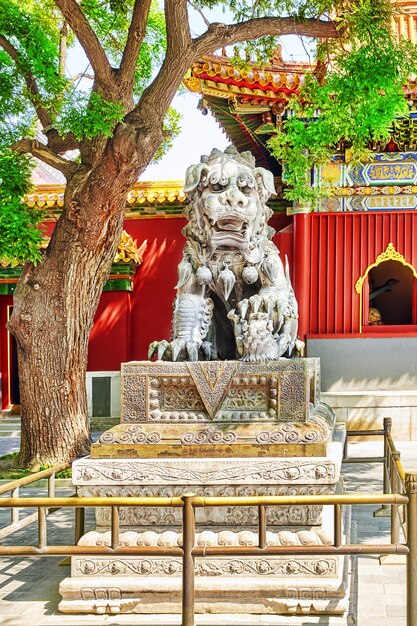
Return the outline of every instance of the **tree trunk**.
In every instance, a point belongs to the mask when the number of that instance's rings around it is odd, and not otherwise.
[[[21,448],[18,461],[20,466],[35,468],[70,461],[89,452],[90,445],[85,387],[89,336],[94,316],[122,232],[126,193],[153,155],[160,139],[158,133],[144,145],[153,147],[139,157],[125,128],[129,141],[112,142],[97,166],[89,171],[81,170],[68,182],[65,197],[65,209],[56,226],[42,262],[37,267],[27,265],[15,290],[13,314],[8,327],[17,339],[22,416]]]

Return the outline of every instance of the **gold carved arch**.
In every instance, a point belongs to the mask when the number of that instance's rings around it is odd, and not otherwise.
[[[402,254],[395,250],[394,245],[390,242],[387,247],[386,250],[379,255],[374,262],[367,267],[364,273],[357,281],[355,287],[356,292],[360,295],[359,310],[359,315],[360,325],[359,332],[362,332],[363,320],[362,298],[363,290],[362,291],[363,284],[371,269],[386,261],[392,260],[400,262],[405,266],[411,269],[413,275],[417,280],[417,271],[411,264],[406,261]]]

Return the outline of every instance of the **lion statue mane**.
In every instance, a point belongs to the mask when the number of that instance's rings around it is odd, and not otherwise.
[[[254,156],[249,152],[240,153],[233,147],[228,147],[224,152],[214,149],[209,156],[202,156],[200,162],[187,168],[184,190],[190,202],[185,211],[188,222],[182,232],[187,240],[178,269],[177,295],[174,303],[171,340],[154,341],[150,346],[149,357],[167,360],[239,359],[251,361],[273,360],[285,356],[291,356],[297,347],[297,305],[290,279],[287,259],[285,271],[276,245],[271,241],[275,231],[267,223],[273,212],[265,204],[275,191],[272,173],[255,165]]]

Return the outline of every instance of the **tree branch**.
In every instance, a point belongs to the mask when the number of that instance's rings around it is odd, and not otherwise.
[[[60,30],[60,38],[59,47],[60,51],[59,56],[59,63],[61,76],[65,76],[65,70],[67,55],[67,38],[69,30],[68,24],[64,19],[62,26]]]
[[[94,75],[87,72],[83,72],[79,73],[69,79],[72,84],[82,79],[94,80]]]
[[[94,71],[96,80],[101,86],[107,96],[111,95],[114,91],[114,76],[113,71],[105,52],[96,34],[78,4],[77,0],[53,0],[60,10],[81,44]]]
[[[188,18],[185,27],[179,27],[181,20],[185,21],[186,0],[180,0],[180,8],[177,0],[166,0],[165,8],[167,25],[170,24],[170,47],[160,71],[152,83],[145,89],[137,106],[126,117],[126,121],[136,124],[140,121],[155,119],[155,114],[164,115],[188,68],[198,59],[207,54],[227,45],[261,37],[268,34],[277,35],[294,34],[320,38],[333,38],[338,37],[338,32],[333,22],[315,19],[301,21],[294,18],[257,18],[231,25],[212,23],[206,33],[192,41],[191,47],[186,44],[184,39],[188,26]]]
[[[187,9],[187,0],[165,0],[165,15],[167,35],[167,58],[180,54],[188,48],[192,47],[192,42]]]
[[[52,119],[49,114],[46,108],[41,105],[41,98],[36,80],[32,73],[27,69],[19,52],[4,36],[0,34],[0,45],[13,60],[17,68],[21,73],[26,83],[29,94],[29,97],[34,107],[41,124],[44,130],[53,125]]]
[[[50,150],[58,155],[69,151],[79,149],[80,143],[78,139],[71,133],[61,136],[55,128],[51,128],[47,133],[47,142],[46,147]]]
[[[187,13],[187,0],[165,0],[165,16],[167,35],[167,50],[164,62],[158,74],[152,83],[145,89],[139,102],[133,110],[126,116],[125,120],[136,125],[140,122],[142,127],[148,124],[147,120],[157,120],[161,125],[160,131],[162,140],[162,120],[185,74],[195,57]]]
[[[253,40],[268,35],[280,36],[292,34],[317,38],[335,38],[339,36],[336,26],[332,21],[321,20],[314,18],[300,21],[292,17],[267,17],[263,18],[256,18],[235,24],[229,25],[218,23],[212,23],[206,32],[194,41],[195,59],[219,48],[248,40]]]
[[[195,3],[191,1],[193,0],[187,0],[188,4],[200,15],[205,24],[207,28],[209,28],[211,23],[210,22],[206,17],[203,12],[201,8],[194,4]]]
[[[31,154],[45,163],[62,172],[67,179],[71,177],[75,172],[78,166],[74,163],[65,159],[54,152],[47,146],[36,140],[23,139],[12,144],[11,149],[21,154]]]
[[[147,21],[152,0],[135,0],[132,15],[132,19],[129,28],[126,44],[124,49],[119,71],[119,76],[122,82],[133,83],[136,66],[141,46],[146,33],[146,29]]]

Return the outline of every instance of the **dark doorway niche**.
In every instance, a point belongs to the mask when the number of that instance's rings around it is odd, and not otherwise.
[[[415,323],[413,316],[413,298],[414,278],[412,270],[398,261],[392,260],[388,260],[383,262],[371,269],[368,276],[369,284],[369,307],[379,311],[383,325],[409,325]]]

